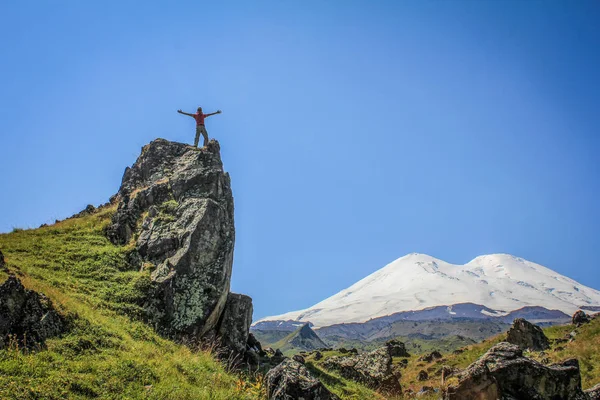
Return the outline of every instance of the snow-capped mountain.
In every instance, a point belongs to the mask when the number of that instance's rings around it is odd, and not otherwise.
[[[360,322],[400,312],[420,310],[431,307],[464,303],[480,304],[495,311],[491,314],[498,315],[529,306],[539,306],[562,311],[570,315],[578,309],[588,306],[592,309],[600,304],[600,291],[582,285],[541,265],[506,254],[481,255],[464,265],[454,265],[424,254],[412,253],[396,260],[344,290],[306,309],[261,319],[254,324],[266,321],[291,321],[311,322],[317,328],[341,323]]]

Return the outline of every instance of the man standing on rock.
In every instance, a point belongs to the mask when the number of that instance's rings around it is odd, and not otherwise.
[[[216,114],[219,114],[223,111],[219,110],[215,112],[207,114],[203,114],[202,108],[198,106],[197,113],[193,114],[183,112],[182,110],[178,110],[178,113],[186,115],[193,117],[196,121],[196,134],[194,143],[194,147],[198,147],[199,137],[201,133],[204,138],[204,142],[203,146],[206,147],[209,140],[207,132],[205,128],[204,121],[205,118]]]

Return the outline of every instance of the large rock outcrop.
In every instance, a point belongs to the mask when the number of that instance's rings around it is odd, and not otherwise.
[[[310,400],[339,400],[339,397],[332,393],[318,380],[312,376],[304,365],[292,359],[286,359],[276,367],[270,370],[266,376],[267,395],[270,400],[295,400],[299,399]]]
[[[107,235],[115,245],[135,242],[136,253],[130,259],[151,270],[152,286],[144,306],[148,319],[161,334],[184,340],[195,341],[207,335],[224,334],[223,342],[232,344],[235,349],[241,349],[248,336],[247,320],[237,323],[232,320],[233,313],[244,309],[240,318],[249,320],[251,313],[251,298],[229,294],[235,238],[233,199],[229,176],[223,169],[218,142],[211,140],[206,148],[199,149],[180,143],[158,139],[143,147],[141,154],[132,167],[125,170],[120,189],[113,200],[118,202],[118,208],[107,231]],[[228,328],[219,329],[220,320]],[[229,311],[223,315],[229,300]]]
[[[365,385],[370,388],[388,394],[400,394],[402,391],[398,374],[393,372],[392,365],[392,358],[390,352],[390,347],[386,346],[370,352],[349,357],[343,356],[335,356],[330,358],[323,363],[324,367],[330,370],[338,371],[342,377],[353,380]]]
[[[517,346],[504,342],[496,345],[459,375],[459,384],[449,387],[446,396],[446,400],[495,400],[500,399],[513,400],[528,399],[551,400],[585,400],[589,398],[582,392],[580,372],[577,360],[573,359],[557,364],[546,366],[534,360],[524,357],[521,349]]]
[[[522,349],[527,349],[535,351],[541,351],[549,348],[549,341],[540,327],[529,322],[521,317],[513,321],[513,324],[507,333],[507,342],[511,343],[518,346]]]
[[[0,287],[0,349],[6,347],[12,339],[21,347],[34,348],[43,346],[46,339],[61,333],[66,329],[66,324],[64,319],[53,307],[51,302],[46,296],[25,288],[17,277],[11,275]]]

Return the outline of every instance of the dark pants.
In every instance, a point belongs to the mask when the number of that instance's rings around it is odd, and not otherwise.
[[[203,146],[207,146],[209,140],[207,132],[204,125],[197,125],[196,128],[196,132],[194,144],[195,147],[198,147],[198,144],[200,135],[201,133],[204,138],[204,142]]]

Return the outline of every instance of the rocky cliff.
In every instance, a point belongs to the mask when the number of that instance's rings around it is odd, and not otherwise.
[[[218,142],[212,140],[206,148],[199,149],[180,143],[158,139],[143,147],[141,154],[131,168],[125,170],[120,189],[112,201],[118,202],[118,208],[107,231],[107,235],[113,243],[135,247],[130,261],[139,264],[140,269],[150,271],[151,283],[145,307],[148,321],[161,333],[181,340],[194,342],[208,335],[219,335],[224,343],[237,352],[244,351],[252,314],[252,300],[247,296],[229,293],[235,239],[234,206],[229,174],[224,171]]]

